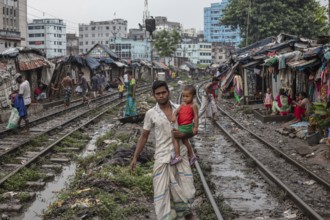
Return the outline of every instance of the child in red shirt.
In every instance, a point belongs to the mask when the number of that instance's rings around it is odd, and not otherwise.
[[[188,85],[184,87],[182,94],[183,103],[177,108],[173,114],[172,118],[172,122],[178,121],[178,130],[183,133],[190,133],[197,134],[198,130],[198,107],[193,101],[196,95],[196,91],[195,87],[191,85]],[[179,139],[173,138],[173,143],[174,147],[175,155],[171,162],[171,165],[174,165],[182,161],[182,157],[180,155],[180,148]],[[187,148],[190,165],[193,165],[197,159],[193,152],[192,147],[190,143],[188,137],[181,140]],[[177,118],[178,115],[178,120]]]

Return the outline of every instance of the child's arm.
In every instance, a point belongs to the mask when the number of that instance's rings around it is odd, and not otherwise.
[[[192,108],[194,113],[194,121],[193,134],[197,134],[198,132],[198,123],[199,119],[198,114],[198,108],[196,104],[193,104]]]
[[[176,122],[177,118],[177,116],[181,108],[181,105],[173,112],[171,122]]]

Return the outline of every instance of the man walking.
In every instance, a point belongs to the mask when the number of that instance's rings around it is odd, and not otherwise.
[[[178,105],[175,105],[169,100],[170,94],[167,83],[163,81],[155,81],[152,86],[153,94],[157,102],[156,106],[149,110],[145,116],[143,130],[138,142],[136,148],[131,164],[131,169],[132,173],[135,171],[136,165],[139,155],[143,149],[148,139],[150,132],[154,130],[155,136],[155,162],[153,172],[154,201],[157,218],[158,220],[165,219],[172,219],[185,217],[186,220],[193,220],[194,218],[191,208],[192,201],[195,193],[195,188],[193,182],[193,177],[188,158],[187,151],[185,147],[180,148],[183,161],[175,166],[170,166],[171,157],[174,153],[174,149],[172,141],[172,133],[171,118]]]
[[[70,105],[71,101],[71,97],[73,85],[72,80],[70,76],[71,75],[68,71],[66,77],[64,77],[61,83],[61,84],[64,89],[65,94],[64,105],[64,109],[65,109]]]
[[[80,77],[80,86],[82,90],[82,94],[83,104],[87,103],[88,105],[89,103],[89,101],[87,97],[87,90],[88,86],[87,81],[85,77],[82,72],[79,73]]]
[[[25,78],[23,81],[23,78],[21,74],[17,73],[14,78],[15,78],[15,81],[19,84],[19,88],[18,99],[23,100],[25,108],[26,109],[21,109],[19,110],[20,114],[20,117],[18,123],[18,129],[20,126],[21,120],[23,119],[25,122],[25,126],[26,132],[29,132],[29,123],[27,110],[29,107],[31,103],[31,93],[30,84]]]
[[[219,81],[216,77],[212,77],[212,82],[208,83],[204,86],[204,93],[202,97],[202,101],[198,116],[199,114],[200,118],[204,111],[207,117],[211,117],[213,121],[216,120],[216,115],[217,109],[213,93],[214,92],[213,88],[217,86]]]

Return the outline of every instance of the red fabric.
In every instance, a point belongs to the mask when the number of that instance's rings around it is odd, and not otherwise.
[[[194,113],[192,108],[191,105],[182,105],[178,114],[178,124],[181,125],[187,125],[192,123],[194,118]]]
[[[265,104],[264,106],[267,108],[272,108],[272,104]]]
[[[42,91],[41,88],[39,88],[39,87],[35,89],[34,92],[35,95],[38,96],[40,95]]]
[[[299,106],[295,106],[297,107],[294,107],[294,117],[301,120],[302,118],[303,117],[304,117],[306,111],[307,110]]]

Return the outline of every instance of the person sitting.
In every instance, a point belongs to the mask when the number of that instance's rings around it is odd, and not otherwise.
[[[307,98],[307,94],[304,92],[300,92],[298,99],[298,102],[294,101],[293,100],[294,108],[294,116],[296,121],[298,122],[302,120],[302,118],[306,116],[309,112],[311,105],[309,99]]]
[[[272,115],[276,115],[278,114],[282,115],[286,115],[290,112],[291,108],[291,104],[292,102],[290,96],[286,94],[284,89],[282,87],[279,92],[279,94],[273,102],[272,109]]]
[[[46,94],[43,90],[43,86],[44,85],[40,84],[39,85],[34,91],[34,98],[37,100],[47,99],[45,98],[47,97]]]

